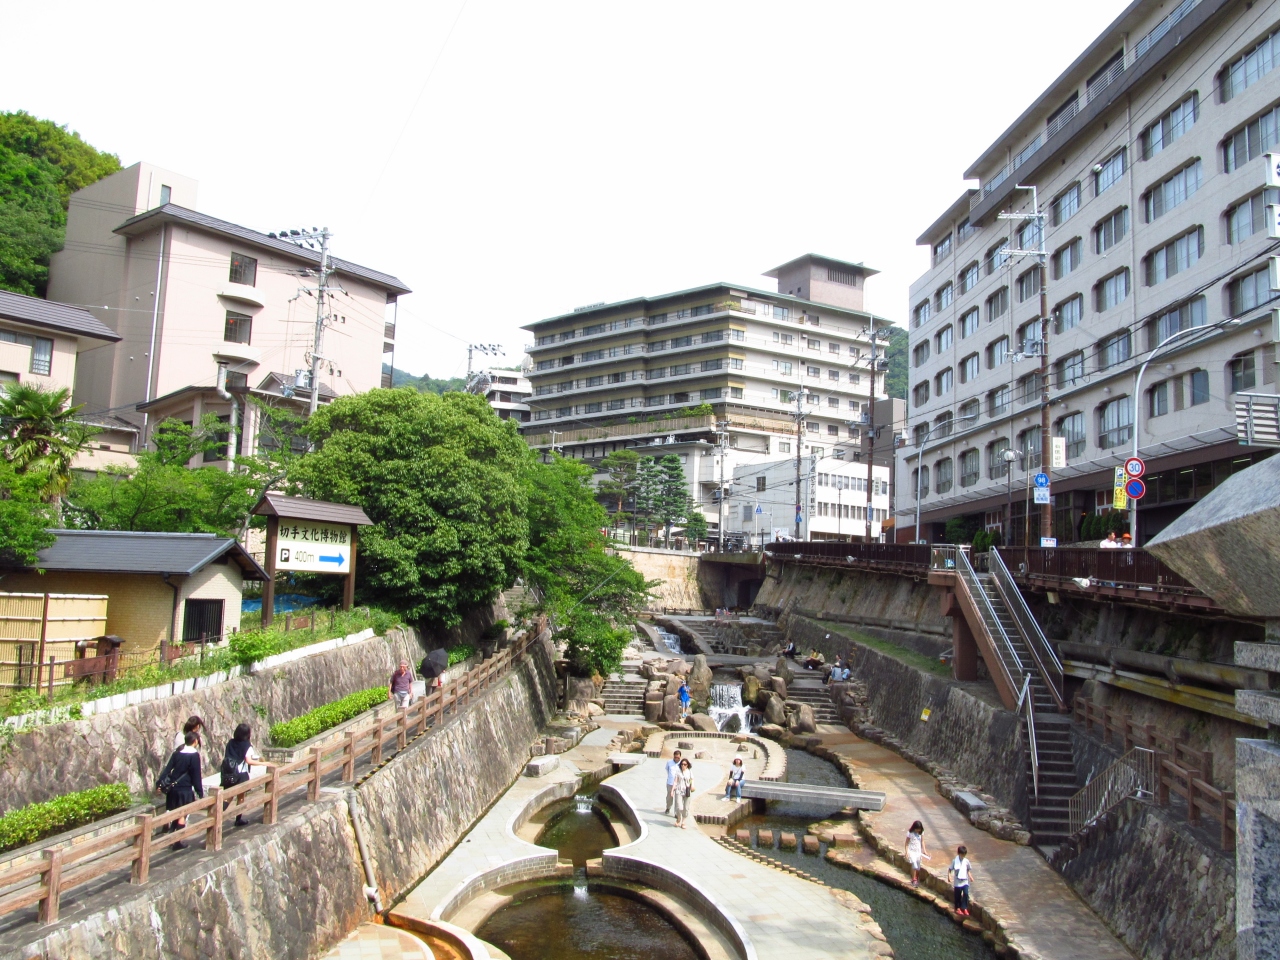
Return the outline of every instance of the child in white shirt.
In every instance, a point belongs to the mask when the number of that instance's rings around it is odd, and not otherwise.
[[[957,854],[949,868],[948,874],[953,884],[954,907],[957,914],[966,917],[970,916],[969,903],[970,883],[973,875],[971,863],[967,857],[967,848],[962,844],[957,850]]]

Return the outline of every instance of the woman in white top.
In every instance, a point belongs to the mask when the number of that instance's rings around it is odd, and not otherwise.
[[[911,826],[906,836],[905,847],[906,856],[911,866],[913,887],[919,885],[918,875],[921,868],[921,859],[932,859],[927,852],[923,839],[923,824],[917,820]]]
[[[181,732],[176,733],[172,743],[172,750],[181,750],[185,744],[185,735],[189,732],[193,732],[202,737],[204,726],[202,718],[196,715],[191,715],[184,724]]]
[[[689,805],[695,788],[691,765],[688,759],[683,759],[676,773],[673,792],[675,807],[676,824],[681,828],[686,828]]]

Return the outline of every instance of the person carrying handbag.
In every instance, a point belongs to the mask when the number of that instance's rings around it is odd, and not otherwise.
[[[220,782],[223,789],[229,789],[250,780],[250,765],[262,765],[269,768],[275,765],[266,763],[251,744],[251,729],[248,723],[241,723],[236,727],[232,739],[227,743],[220,771]],[[235,819],[235,827],[246,826],[243,814],[238,813]],[[244,794],[235,799],[238,804],[244,805]]]
[[[188,731],[184,737],[184,745],[172,754],[157,782],[157,790],[166,794],[166,810],[172,811],[193,802],[197,795],[203,799],[204,795],[199,752],[200,736],[194,731]],[[186,818],[182,817],[169,825],[169,832],[180,830],[186,826]],[[178,850],[186,847],[185,842],[177,841],[171,845]]]
[[[676,774],[673,793],[675,804],[676,825],[682,828],[686,828],[689,808],[695,787],[690,761],[682,759]]]

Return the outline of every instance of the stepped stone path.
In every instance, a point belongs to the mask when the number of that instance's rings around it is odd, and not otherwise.
[[[917,819],[923,823],[925,844],[933,859],[924,863],[924,870],[932,876],[934,890],[947,890],[947,869],[958,845],[967,845],[974,872],[971,900],[997,920],[1021,956],[1037,956],[1050,960],[1133,960],[1133,956],[1034,848],[1000,840],[977,828],[936,790],[935,778],[891,751],[846,731],[820,727],[824,747],[852,762],[861,788],[886,792],[885,810],[879,813],[861,812],[860,821],[881,855],[904,868],[903,845],[908,827]]]

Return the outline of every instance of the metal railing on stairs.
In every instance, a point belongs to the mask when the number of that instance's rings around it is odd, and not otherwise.
[[[1075,835],[1129,798],[1150,799],[1154,797],[1156,778],[1156,761],[1155,752],[1147,748],[1135,747],[1095,777],[1069,800],[1069,827],[1071,835]]]
[[[996,587],[1019,630],[1045,684],[1048,688],[1060,711],[1066,712],[1068,708],[1064,695],[1064,672],[1061,662],[1042,631],[999,552],[994,550],[989,552],[989,569]]]
[[[1027,677],[1027,671],[997,615],[986,590],[978,579],[965,550],[956,550],[956,569],[968,592],[975,602],[992,639],[996,654],[1005,672],[1011,690],[1018,690]]]
[[[1025,678],[1019,705],[1025,706],[1026,717],[1028,732],[1028,744],[1033,784],[1033,793],[1035,798],[1039,800],[1039,761],[1034,714],[1034,703],[1030,691],[1031,677],[1029,673]]]

